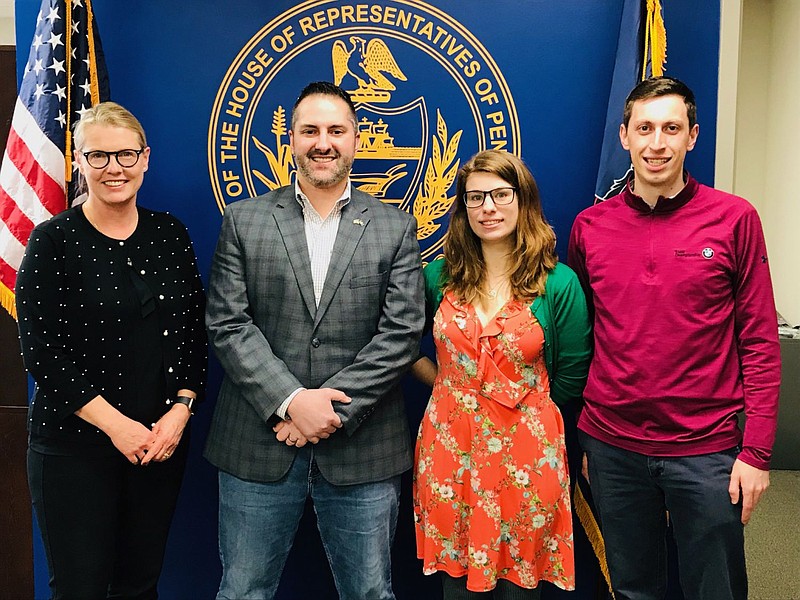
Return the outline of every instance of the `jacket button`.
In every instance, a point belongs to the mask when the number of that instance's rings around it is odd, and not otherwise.
[[[315,348],[319,348],[321,344],[321,341],[317,338],[313,338],[311,342],[312,346]]]

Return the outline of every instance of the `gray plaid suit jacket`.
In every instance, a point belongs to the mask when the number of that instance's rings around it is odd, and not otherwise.
[[[315,459],[326,480],[339,485],[378,481],[403,472],[412,466],[411,440],[399,380],[416,357],[424,321],[424,294],[415,218],[354,189],[349,203],[345,205],[318,309],[315,304],[312,278],[301,207],[291,185],[253,199],[236,202],[226,208],[211,270],[207,308],[207,325],[212,346],[225,371],[205,451],[206,458],[220,469],[244,480],[265,482],[279,480],[290,468],[297,449],[276,441],[272,426],[278,421],[274,411],[296,388],[336,388],[353,398],[350,404],[333,403],[344,427],[314,447]]]

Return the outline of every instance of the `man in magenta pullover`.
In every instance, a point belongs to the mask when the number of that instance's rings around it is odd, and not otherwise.
[[[620,132],[621,144],[630,152],[634,173],[622,194],[583,211],[575,221],[570,238],[568,263],[580,277],[594,315],[595,348],[578,427],[588,463],[588,473],[605,540],[612,585],[618,600],[662,600],[666,589],[666,529],[668,512],[677,546],[681,587],[687,600],[747,599],[743,528],[769,483],[769,464],[775,435],[780,377],[780,361],[775,309],[764,238],[758,214],[746,200],[700,184],[683,170],[685,158],[698,139],[694,93],[679,80],[661,76],[641,82],[627,97]],[[737,412],[747,416],[743,436],[737,424]]]

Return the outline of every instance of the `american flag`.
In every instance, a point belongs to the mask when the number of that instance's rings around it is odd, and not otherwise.
[[[15,318],[14,291],[17,274],[30,233],[35,226],[65,209],[71,201],[70,185],[75,179],[73,171],[71,129],[86,109],[109,98],[108,78],[90,0],[43,0],[37,19],[36,28],[14,112],[6,150],[0,168],[0,303]]]

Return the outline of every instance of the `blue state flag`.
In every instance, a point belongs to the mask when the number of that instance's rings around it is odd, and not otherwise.
[[[622,11],[614,70],[608,101],[602,148],[595,192],[595,202],[605,200],[621,192],[632,171],[630,156],[619,142],[619,131],[625,99],[633,87],[648,76],[661,75],[665,54],[666,40],[660,0],[625,0]]]

